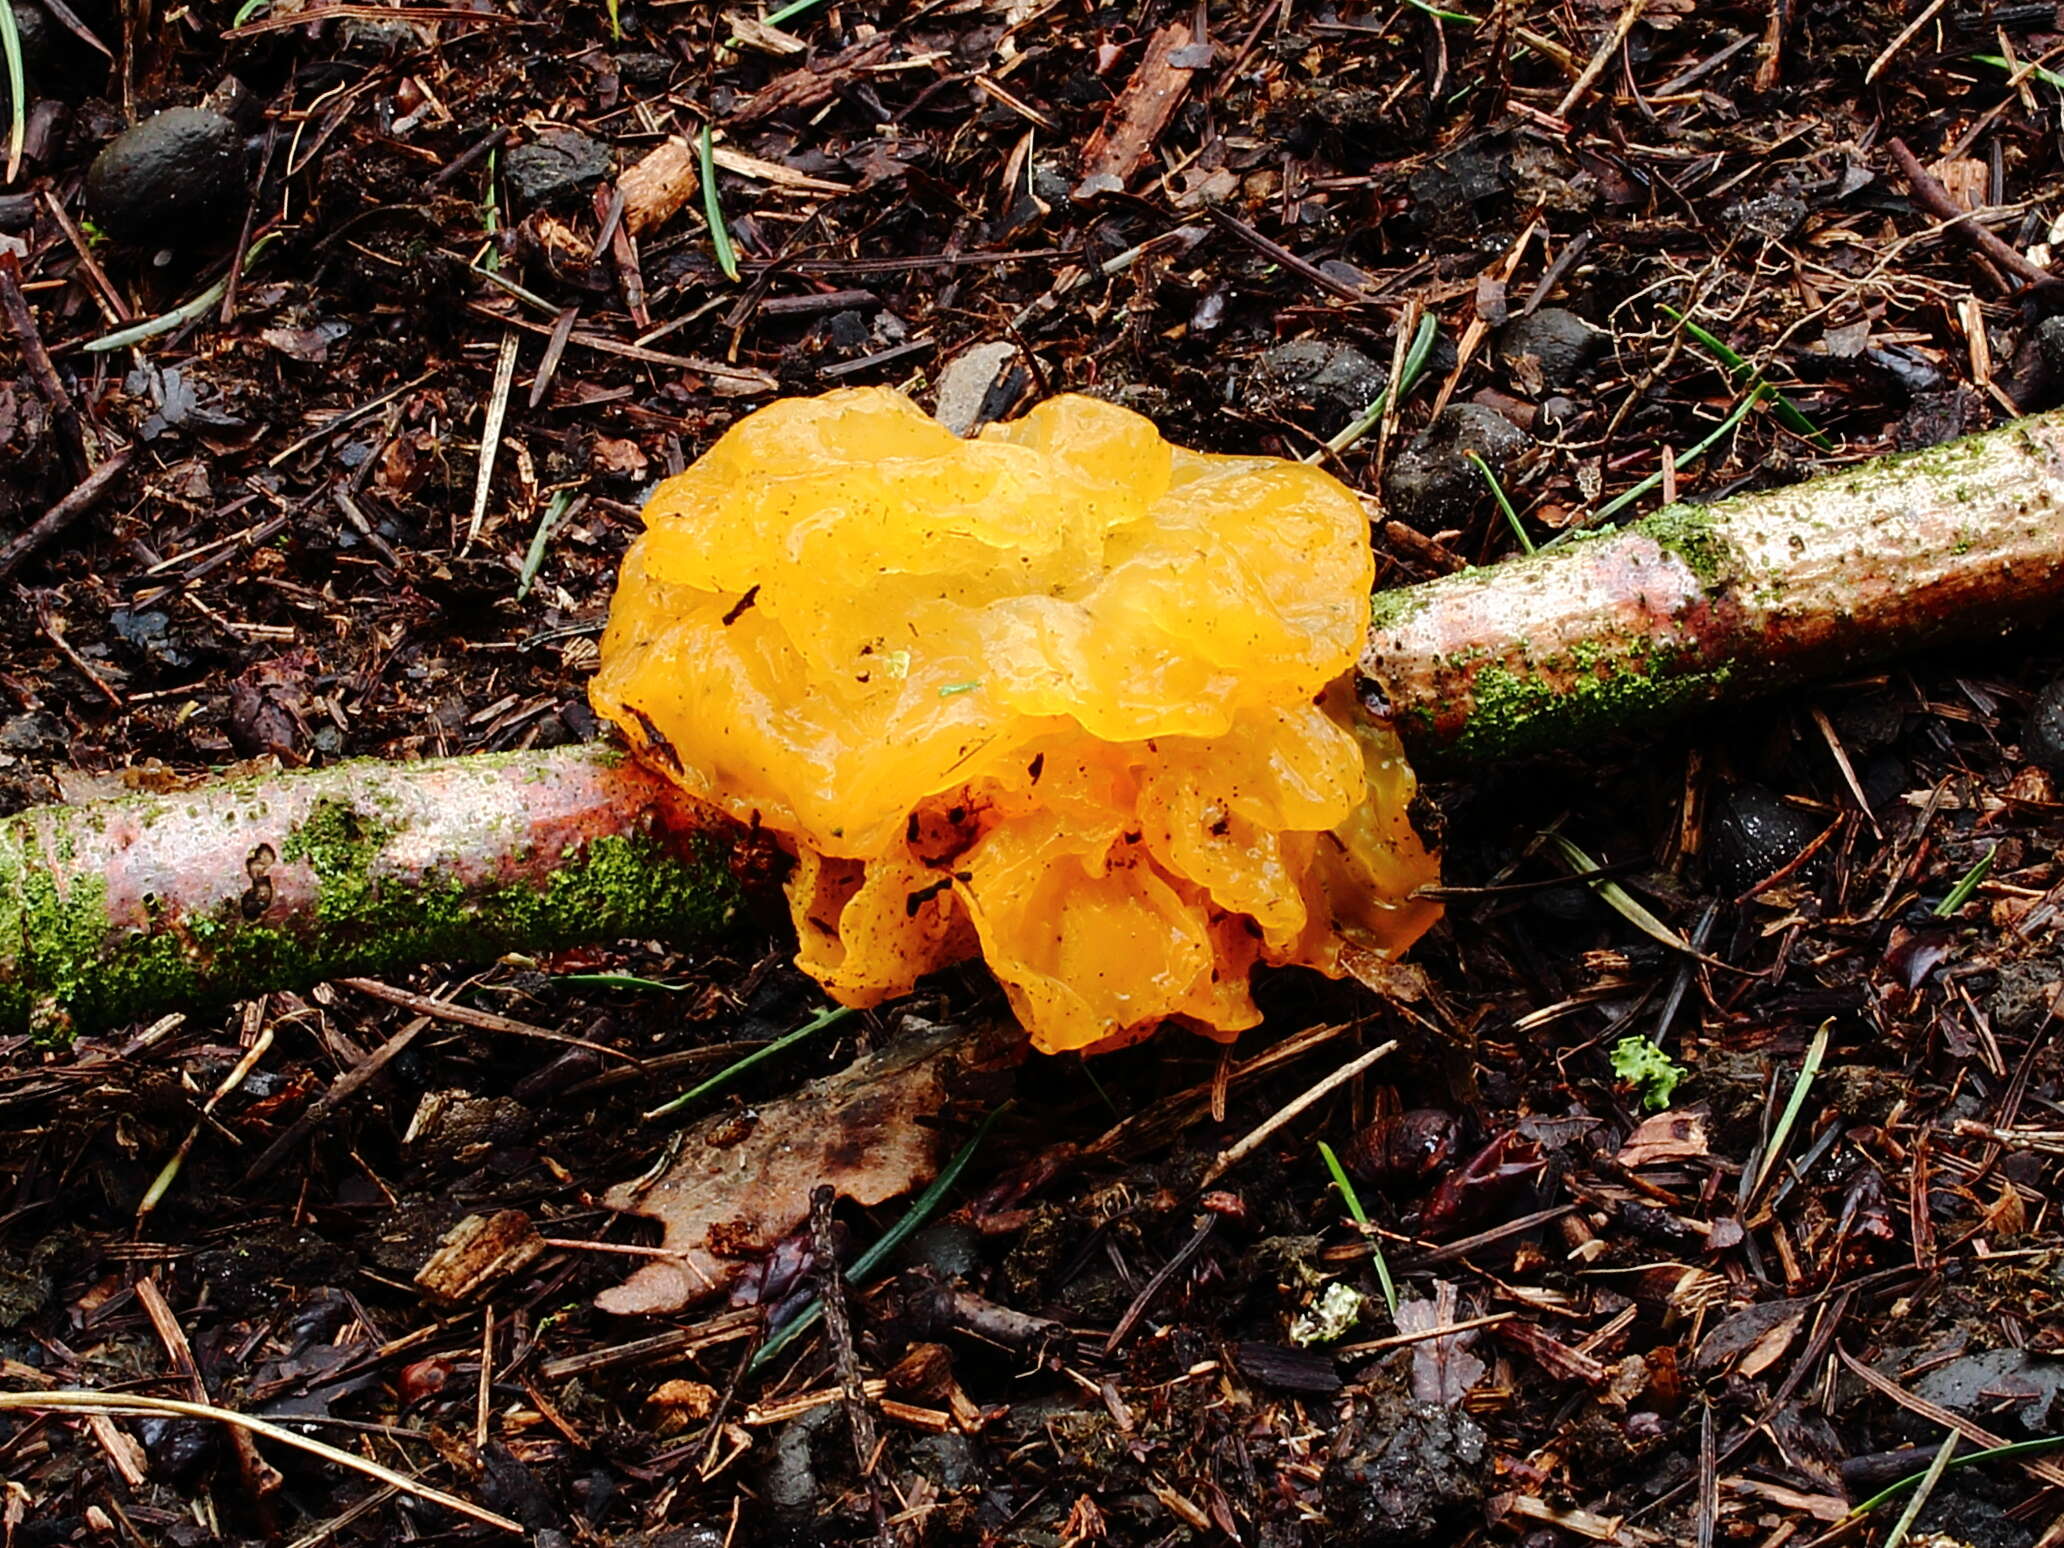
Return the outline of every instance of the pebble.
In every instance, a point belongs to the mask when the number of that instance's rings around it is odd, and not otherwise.
[[[1304,338],[1277,345],[1257,360],[1247,392],[1252,403],[1262,411],[1297,424],[1316,436],[1329,437],[1355,421],[1382,391],[1388,378],[1385,369],[1355,347],[1332,340]]]
[[[981,426],[998,418],[1016,396],[1013,367],[1018,354],[1017,345],[1010,340],[995,340],[974,345],[949,361],[939,376],[934,417],[959,437],[972,436]]]
[[[2038,696],[2024,721],[2021,739],[2023,753],[2029,760],[2055,773],[2064,773],[2064,675],[2051,680]]]
[[[1814,816],[1759,785],[1745,784],[1734,787],[1722,801],[1712,826],[1711,864],[1717,881],[1729,892],[1738,896],[1795,858],[1823,826]]]
[[[1379,1408],[1351,1444],[1337,1444],[1320,1483],[1330,1526],[1327,1540],[1347,1548],[1400,1548],[1460,1538],[1464,1520],[1480,1515],[1491,1477],[1488,1439],[1468,1414],[1427,1402],[1379,1401]]]
[[[509,151],[502,161],[502,175],[512,199],[526,207],[534,208],[567,201],[608,174],[611,165],[610,148],[574,129],[556,128],[543,131],[536,140]]]
[[[1604,348],[1605,335],[1580,316],[1562,307],[1545,307],[1512,321],[1498,334],[1497,356],[1523,387],[1532,385],[1525,379],[1537,372],[1539,383],[1550,388],[1570,387]]]
[[[1384,479],[1384,498],[1392,516],[1426,532],[1461,521],[1492,496],[1483,473],[1469,454],[1475,452],[1502,481],[1531,442],[1528,437],[1497,412],[1472,403],[1453,404],[1393,459]]]
[[[2041,360],[2053,378],[2064,381],[2064,315],[2046,318],[2039,324],[2036,333],[2036,340]]]
[[[242,137],[232,121],[205,108],[177,107],[159,113],[116,136],[94,159],[85,183],[85,209],[97,227],[123,241],[170,241],[192,230],[222,235],[215,225],[193,225],[195,219],[225,205],[246,186]]]
[[[675,63],[668,55],[650,51],[631,51],[617,55],[614,61],[619,77],[625,84],[647,89],[665,88],[671,78]]]

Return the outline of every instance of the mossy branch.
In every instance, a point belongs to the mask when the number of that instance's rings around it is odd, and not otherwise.
[[[368,763],[72,807],[37,808],[0,821],[0,1034],[30,1031],[43,1038],[354,974],[634,936],[706,940],[773,884],[764,845],[609,748],[593,747],[399,765]],[[1957,636],[1989,635],[2064,607],[2064,414],[2049,414],[1961,442],[1702,508],[1676,507],[1629,527],[1378,597],[1362,666],[1365,706],[1395,721],[1419,759],[1490,760],[1631,727],[1703,702],[1830,673]]]
[[[190,792],[33,809],[0,822],[0,1029],[65,1042],[74,1031],[353,974],[384,972],[431,960],[475,960],[631,935],[699,939],[720,931],[740,909],[752,843],[733,825],[705,812],[613,748],[589,747],[396,765],[367,762],[215,785]]]
[[[1638,728],[1699,704],[1821,677],[1960,637],[1986,637],[2064,609],[2064,410],[1928,450],[1880,459],[1789,487],[1700,506],[1674,505],[1640,522],[1377,597],[1362,662],[1363,702],[1394,721],[1416,760],[1481,761],[1578,744],[1600,733]]]

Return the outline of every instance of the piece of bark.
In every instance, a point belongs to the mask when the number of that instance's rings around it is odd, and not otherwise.
[[[721,929],[745,900],[773,894],[774,850],[604,747],[399,764],[357,763],[184,793],[34,809],[0,821],[0,1035],[31,1029],[47,1037],[339,976],[636,935],[693,943]],[[1586,739],[1959,637],[1987,636],[2064,610],[2064,410],[1943,446],[1845,469],[1790,488],[1667,511],[1618,531],[1379,595],[1361,668],[1364,708],[1395,723],[1415,760],[1485,761]]]
[[[2064,608],[2064,410],[1963,440],[1834,472],[1788,488],[1740,496],[1703,507],[1678,505],[1614,532],[1378,595],[1361,667],[1364,706],[1395,724],[1415,757],[1474,761],[1581,745],[1598,735],[1638,727],[1722,697],[1741,697],[1961,637],[1989,636]]]
[[[741,906],[741,877],[765,848],[615,749],[593,746],[405,764],[358,762],[171,793],[32,809],[0,821],[0,1029],[61,1041],[77,1030],[357,973],[380,974],[432,959],[487,960],[515,947],[536,952],[579,942],[650,934],[700,940],[721,931]]]
[[[1075,191],[1077,198],[1089,198],[1100,192],[1122,190],[1151,151],[1187,93],[1195,66],[1178,62],[1192,42],[1188,25],[1177,21],[1159,28],[1150,38],[1140,62],[1103,125],[1094,132],[1084,150],[1081,165],[1082,182]]]
[[[776,78],[747,100],[727,121],[735,127],[755,123],[790,110],[810,110],[827,101],[863,68],[886,60],[895,42],[893,33],[885,33],[863,44],[856,44],[827,59],[815,60]]]
[[[699,159],[696,149],[681,135],[673,135],[645,155],[621,176],[618,186],[624,200],[624,220],[632,234],[641,236],[667,222],[694,197],[699,187]]]

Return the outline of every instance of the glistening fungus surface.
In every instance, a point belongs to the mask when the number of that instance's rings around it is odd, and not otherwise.
[[[1359,503],[1322,471],[1269,458],[1203,455],[1169,445],[1145,418],[1098,400],[1063,395],[971,442],[958,439],[897,393],[867,388],[779,402],[740,421],[699,461],[655,492],[623,571],[592,692],[595,706],[692,794],[780,835],[799,859],[788,889],[804,966],[844,1003],[870,1005],[907,991],[924,972],[981,953],[1039,1046],[1058,1051],[1114,1043],[1173,1019],[1228,1036],[1258,1021],[1248,982],[1256,963],[1302,963],[1337,973],[1346,943],[1393,956],[1431,924],[1438,907],[1411,895],[1438,867],[1405,818],[1415,781],[1389,732],[1350,725],[1345,678],[1364,639],[1372,565]]]

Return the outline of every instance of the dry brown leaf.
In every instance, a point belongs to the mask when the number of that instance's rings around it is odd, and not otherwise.
[[[710,1119],[686,1135],[676,1161],[649,1190],[622,1184],[604,1196],[608,1207],[659,1219],[665,1228],[662,1246],[676,1258],[656,1260],[595,1300],[604,1311],[628,1315],[667,1314],[726,1289],[755,1259],[807,1218],[812,1188],[828,1183],[846,1198],[863,1205],[879,1204],[931,1179],[940,1163],[941,1137],[925,1120],[943,1108],[964,1033],[944,1027],[859,1059],[845,1069],[758,1109],[757,1122],[742,1140],[724,1145],[738,1129],[734,1113]]]
[[[1616,1159],[1621,1165],[1632,1168],[1705,1156],[1709,1152],[1704,1113],[1689,1111],[1672,1111],[1655,1114],[1641,1123],[1618,1153]]]
[[[1476,1329],[1422,1340],[1411,1346],[1411,1389],[1416,1399],[1454,1408],[1463,1402],[1470,1388],[1486,1376],[1486,1363],[1468,1351],[1479,1335]],[[1452,1324],[1458,1317],[1458,1290],[1451,1282],[1439,1282],[1435,1301],[1417,1299],[1400,1302],[1394,1319],[1399,1333],[1420,1333]]]

